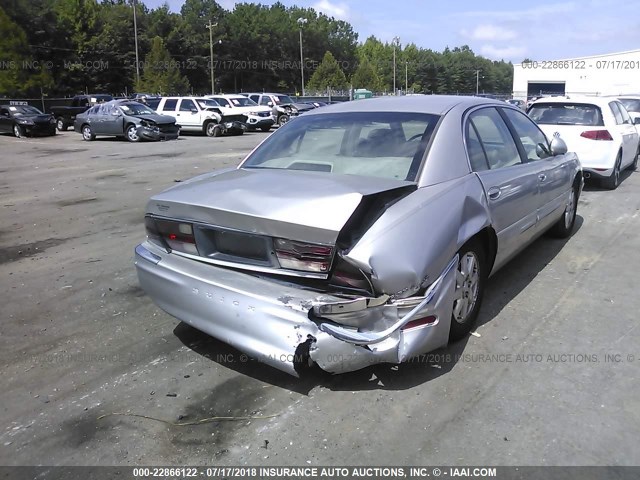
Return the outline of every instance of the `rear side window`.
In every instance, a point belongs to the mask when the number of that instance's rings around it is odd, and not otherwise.
[[[615,118],[616,125],[620,125],[624,123],[624,120],[618,106],[615,102],[612,102],[608,104]]]
[[[165,111],[175,111],[177,104],[177,99],[167,99],[164,105],[162,110]]]
[[[485,108],[475,111],[469,116],[469,120],[475,129],[487,159],[489,166],[492,170],[516,165],[521,163],[521,157],[515,142],[507,126],[496,109],[492,108]]]
[[[631,124],[633,123],[625,107],[619,102],[613,102],[613,103],[618,109],[622,118],[622,123],[625,124]]]
[[[528,114],[532,120],[539,124],[562,125],[604,126],[602,113],[599,107],[591,104],[575,103],[536,103],[529,109]]]

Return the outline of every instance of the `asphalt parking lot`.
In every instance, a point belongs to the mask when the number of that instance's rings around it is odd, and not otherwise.
[[[587,187],[580,200],[575,234],[566,241],[541,238],[490,280],[475,335],[402,367],[378,366],[336,377],[320,376],[302,381],[244,357],[229,347],[173,319],[154,306],[139,287],[133,263],[133,248],[144,238],[143,215],[147,198],[176,182],[217,168],[233,166],[267,134],[261,132],[226,138],[186,137],[174,142],[132,144],[113,138],[84,143],[78,134],[67,132],[50,138],[20,139],[0,135],[0,264],[2,319],[0,326],[0,360],[3,382],[0,412],[0,465],[165,465],[169,464],[236,465],[444,465],[637,465],[640,461],[640,341],[638,288],[640,216],[640,173],[625,173],[621,186],[614,192]],[[192,424],[215,416],[231,418]]]

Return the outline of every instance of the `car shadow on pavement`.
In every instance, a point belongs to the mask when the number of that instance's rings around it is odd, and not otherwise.
[[[596,179],[589,179],[585,180],[585,184],[583,190],[583,191],[587,192],[591,192],[610,191],[610,190],[602,186],[600,180]],[[626,170],[621,171],[620,176],[620,185],[622,185],[628,177],[632,175],[637,170],[624,169]]]
[[[430,381],[451,371],[465,350],[469,337],[463,339],[438,350],[419,356],[399,365],[385,364],[378,364],[353,372],[333,376],[316,368],[301,378],[296,378],[258,361],[248,358],[238,350],[195,329],[184,323],[180,323],[173,331],[184,345],[211,361],[240,373],[269,384],[306,395],[314,388],[320,386],[334,391],[379,390],[405,390]],[[485,325],[494,318],[535,279],[538,274],[557,256],[569,239],[555,239],[544,236],[528,247],[499,271],[488,281],[482,306],[475,328]],[[585,219],[577,214],[574,230],[574,235],[579,231]]]

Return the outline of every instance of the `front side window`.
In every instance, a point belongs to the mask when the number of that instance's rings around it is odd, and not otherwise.
[[[629,113],[630,112],[640,112],[640,99],[633,99],[621,98],[620,101]]]
[[[516,165],[521,163],[521,158],[515,142],[507,126],[498,112],[494,107],[489,108],[483,108],[470,114],[469,119],[475,130],[485,153],[490,169],[502,168]]]
[[[528,162],[550,157],[550,148],[546,137],[533,121],[523,113],[510,109],[502,109],[507,117],[516,133],[526,153]]]
[[[179,110],[182,112],[190,112],[193,110],[197,110],[195,103],[192,100],[188,99],[183,99],[180,104],[180,106]]]
[[[301,116],[271,136],[242,164],[242,168],[263,168],[292,169],[407,180],[414,180],[432,134],[440,117],[432,114],[392,112],[355,112],[349,113]]]

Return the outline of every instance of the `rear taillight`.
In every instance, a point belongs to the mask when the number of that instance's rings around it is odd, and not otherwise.
[[[198,255],[198,251],[195,242],[193,227],[190,223],[156,219],[149,217],[145,217],[145,225],[148,237],[150,241],[166,248],[180,252],[194,255]]]
[[[326,273],[330,271],[333,254],[333,247],[283,239],[274,239],[273,242],[275,252],[281,267],[287,269],[296,270],[319,273]]]
[[[337,286],[349,287],[366,290],[371,290],[371,284],[365,276],[362,271],[340,258],[338,259],[331,278],[331,283]]]
[[[402,331],[412,330],[413,329],[422,327],[434,324],[437,320],[437,316],[427,316],[420,318],[414,319],[410,321],[401,328]]]
[[[613,140],[611,134],[606,130],[588,130],[590,131],[585,131],[580,134],[581,137],[593,140],[602,140],[609,141]]]

